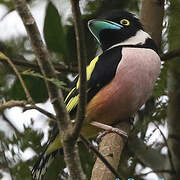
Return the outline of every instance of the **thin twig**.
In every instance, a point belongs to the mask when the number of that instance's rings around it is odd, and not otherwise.
[[[14,12],[14,8],[9,9],[6,13],[5,11],[5,13],[0,19],[0,21],[3,21],[6,16],[7,18],[7,14],[8,16],[13,10]]]
[[[25,105],[28,103],[25,101],[17,101],[11,100],[9,101],[4,103],[0,103],[0,109],[1,111],[7,108],[11,108],[16,106],[25,107]]]
[[[162,61],[168,61],[169,60],[180,56],[180,49],[177,49],[173,50],[164,54],[161,54],[160,57]]]
[[[78,108],[76,117],[76,121],[73,133],[72,135],[77,139],[79,136],[82,125],[85,118],[85,110],[87,97],[86,92],[86,67],[87,57],[85,41],[84,33],[83,29],[83,25],[81,21],[81,16],[79,4],[79,0],[71,0],[72,10],[74,20],[74,24],[76,37],[77,50],[78,62],[78,67],[80,80],[79,85],[79,91],[80,95],[79,97]]]
[[[28,62],[23,56],[18,56],[16,57],[12,59],[11,59],[14,64],[20,66],[26,67],[34,70],[40,72],[40,70],[39,66],[35,63]],[[74,73],[78,73],[78,69],[77,66],[73,66],[62,64],[57,63],[53,63],[54,67],[55,67],[56,71],[61,72]],[[18,60],[19,59],[21,60]]]
[[[85,138],[81,135],[80,134],[80,138],[86,147],[95,153],[96,155],[105,165],[115,176],[117,178],[119,178],[123,180],[124,178],[121,177],[118,173],[111,165],[106,159],[93,145]]]
[[[32,105],[24,107],[23,111],[25,111],[29,110],[34,109],[45,115],[49,118],[55,120],[56,120],[56,116],[49,112],[41,108],[36,105]]]
[[[25,106],[27,105],[27,102],[25,101],[16,101],[12,100],[4,103],[0,103],[0,109],[1,111],[5,109],[14,107],[16,106],[23,107],[23,111],[32,110],[30,109],[35,109],[45,115],[51,119],[56,120],[56,117],[51,113],[41,108],[34,104],[29,106]],[[12,124],[6,117],[3,113],[3,117],[6,122],[8,122],[8,123],[17,133],[17,129],[15,129],[15,128]]]
[[[172,155],[167,141],[166,138],[161,130],[158,125],[154,122],[153,122],[156,127],[159,131],[161,135],[162,136],[166,146],[167,146],[168,151],[168,155],[171,167],[173,172],[175,172],[175,167],[172,159]]]
[[[145,176],[151,173],[165,173],[174,174],[175,172],[176,171],[168,170],[153,170],[155,171],[150,171],[146,173],[139,174],[138,176]]]
[[[2,53],[0,51],[0,60],[4,60],[8,62],[8,63],[11,67],[15,73],[19,80],[23,88],[26,95],[27,101],[30,103],[34,102],[33,101],[29,92],[26,86],[24,81],[21,76],[16,67],[9,58]]]

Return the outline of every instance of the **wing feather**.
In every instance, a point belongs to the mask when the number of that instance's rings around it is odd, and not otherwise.
[[[95,96],[97,92],[112,80],[115,75],[117,67],[121,59],[122,55],[121,53],[122,47],[116,47],[106,52],[105,52],[99,56],[95,57],[90,63],[87,67],[86,72],[87,79],[87,83],[88,91],[87,89],[88,102]],[[79,87],[80,81],[79,77],[76,78],[78,79],[74,80],[78,82],[74,85],[74,87],[67,96],[65,100],[67,111],[70,112],[76,108],[78,108],[77,107],[79,100]]]
[[[76,84],[74,88],[72,88],[72,89],[66,97],[65,101],[67,110],[69,112],[77,107],[79,100],[79,92],[78,92],[80,81],[80,79],[79,76]],[[86,72],[87,82],[88,84],[88,82],[91,77],[91,75],[99,58],[99,56],[98,56],[94,58],[87,67]]]

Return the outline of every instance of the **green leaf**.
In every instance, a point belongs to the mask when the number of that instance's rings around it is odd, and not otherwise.
[[[61,17],[60,17],[58,12],[55,6],[50,2],[49,2],[48,6],[47,6],[45,18],[44,29],[44,36],[48,49],[55,52],[59,53],[62,58],[65,59],[66,56],[67,58],[67,53],[66,34],[65,29],[62,24]]]
[[[29,90],[31,96],[36,103],[43,102],[47,100],[48,99],[48,95],[47,90],[45,83],[43,79],[37,77],[29,76],[22,75],[22,77],[26,85],[28,90]],[[8,95],[8,99],[21,100],[27,99],[26,98],[26,97],[23,89],[19,80],[16,80],[9,92]]]
[[[57,87],[62,89],[66,91],[69,91],[69,88],[64,87],[67,86],[65,85],[67,84],[62,81],[58,81],[60,80],[53,78],[49,78],[45,77],[42,75],[31,70],[27,70],[22,73],[24,75],[28,75],[44,79],[51,82],[57,86]]]
[[[77,63],[77,59],[76,44],[76,40],[75,35],[74,26],[70,25],[72,26],[66,26],[66,37],[67,47],[69,51],[69,54],[68,52],[67,57],[68,61],[70,61],[72,63]]]

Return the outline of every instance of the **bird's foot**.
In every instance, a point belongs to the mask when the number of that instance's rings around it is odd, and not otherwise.
[[[97,140],[100,141],[102,137],[109,133],[115,133],[123,137],[128,138],[128,134],[125,132],[117,128],[115,128],[111,126],[104,124],[94,121],[93,120],[90,124],[99,128],[105,130],[104,132],[99,135],[98,134]]]

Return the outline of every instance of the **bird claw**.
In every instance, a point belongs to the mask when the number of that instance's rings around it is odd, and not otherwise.
[[[128,138],[128,134],[124,131],[121,130],[117,128],[115,128],[111,126],[103,124],[98,122],[92,121],[90,124],[97,127],[105,130],[104,132],[97,136],[97,141],[100,141],[102,137],[103,137],[107,134],[111,133],[115,133],[119,135],[120,136],[127,138]]]

